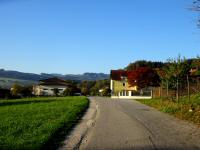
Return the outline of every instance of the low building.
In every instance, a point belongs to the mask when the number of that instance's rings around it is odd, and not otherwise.
[[[148,89],[146,90],[142,89],[140,90],[139,91],[137,86],[131,86],[128,82],[127,74],[128,76],[128,71],[120,70],[111,70],[110,78],[111,80],[110,84],[111,94],[111,98],[115,98],[132,99],[151,99],[152,97],[152,91]]]
[[[66,88],[67,88],[72,85],[69,84],[71,83],[69,83],[65,80],[57,78],[48,78],[50,79],[40,80],[38,85],[33,86],[33,94],[37,96],[54,96],[55,94],[55,89],[59,90],[58,91],[58,95],[62,95]]]

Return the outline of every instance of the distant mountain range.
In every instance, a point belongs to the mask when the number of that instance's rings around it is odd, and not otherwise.
[[[52,77],[56,77],[61,78],[67,80],[74,80],[78,81],[89,80],[99,80],[108,79],[109,77],[109,75],[108,74],[100,73],[87,73],[75,75],[73,74],[61,75],[63,74],[54,74],[40,73],[42,74],[27,73],[15,71],[0,69],[0,78],[9,78],[22,80],[37,81],[44,79],[50,78]]]

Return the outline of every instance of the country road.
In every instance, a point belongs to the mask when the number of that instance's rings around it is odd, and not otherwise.
[[[131,149],[136,150],[161,150],[159,149],[168,150],[195,150],[200,149],[200,128],[196,127],[196,126],[168,115],[160,112],[152,108],[133,100],[113,100],[106,98],[95,97],[89,99],[95,102],[98,106],[98,108],[94,125],[90,128],[83,141],[79,148],[79,149],[84,150],[127,150]]]

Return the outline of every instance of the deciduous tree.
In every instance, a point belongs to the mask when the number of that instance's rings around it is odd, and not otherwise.
[[[23,88],[22,86],[18,84],[14,84],[11,89],[11,94],[14,96],[22,96],[22,92]]]
[[[160,81],[159,77],[156,71],[150,68],[146,67],[141,67],[133,71],[128,72],[128,81],[131,86],[136,86],[140,88],[140,89],[145,87],[152,86],[158,86]]]
[[[55,96],[58,96],[59,94],[59,89],[58,88],[54,88],[53,91]]]
[[[175,85],[176,89],[176,98],[178,102],[179,100],[179,81],[180,81],[184,82],[182,81],[189,73],[190,69],[190,65],[185,58],[181,58],[180,54],[177,59],[170,59],[168,60],[169,66],[168,71],[172,76],[175,80],[176,81]]]

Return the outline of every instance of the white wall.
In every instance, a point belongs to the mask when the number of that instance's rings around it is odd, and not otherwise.
[[[113,80],[111,78],[110,85],[110,89],[113,90]]]
[[[151,92],[151,96],[131,96],[131,91],[128,91],[128,95],[125,94],[125,96],[123,96],[119,93],[121,92],[119,92],[118,96],[111,96],[111,98],[116,99],[152,99],[152,90]]]
[[[111,96],[112,99],[152,99],[152,97],[150,96]]]
[[[66,88],[66,86],[56,86],[52,85],[48,86],[39,85],[37,86],[36,86],[32,89],[34,89],[34,94],[39,96],[40,95],[53,96],[54,94],[54,90],[55,88],[59,89],[59,94],[62,94]]]

